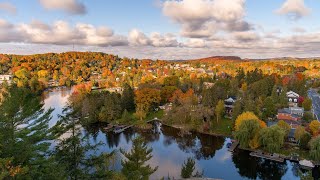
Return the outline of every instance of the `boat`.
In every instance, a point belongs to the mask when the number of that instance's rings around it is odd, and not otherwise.
[[[311,170],[316,166],[310,161],[306,160],[302,160],[298,162],[300,163],[299,164],[302,169]]]

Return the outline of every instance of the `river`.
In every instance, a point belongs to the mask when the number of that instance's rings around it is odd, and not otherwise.
[[[162,126],[160,130],[155,129],[154,131],[145,133],[132,130],[128,130],[120,134],[116,135],[109,133],[104,133],[99,127],[93,128],[85,133],[90,133],[90,140],[92,144],[100,142],[105,144],[99,148],[99,152],[109,152],[121,149],[130,150],[132,144],[131,140],[138,135],[142,136],[146,139],[148,146],[153,148],[152,158],[148,163],[153,167],[158,166],[158,170],[151,176],[151,179],[159,179],[163,177],[172,177],[179,178],[182,164],[189,157],[195,158],[196,162],[196,169],[203,172],[205,177],[234,180],[239,179],[287,179],[289,180],[300,179],[298,175],[298,164],[288,161],[284,163],[279,163],[259,158],[250,157],[247,151],[238,150],[233,153],[229,152],[226,146],[231,139],[195,133],[181,137],[178,130],[170,127]],[[56,89],[44,93],[43,98],[45,109],[54,108],[52,115],[52,119],[49,126],[53,126],[58,119],[58,114],[62,114],[62,108],[66,105],[68,97],[71,93],[71,89]],[[121,164],[120,162],[122,154],[117,153],[118,158],[114,165],[114,169],[121,169]]]

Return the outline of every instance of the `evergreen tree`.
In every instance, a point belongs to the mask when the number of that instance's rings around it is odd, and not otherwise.
[[[193,173],[195,169],[195,161],[194,159],[189,157],[184,163],[182,166],[181,171],[181,177],[184,178],[191,178]]]
[[[113,157],[108,154],[97,155],[93,155],[89,153],[96,151],[98,147],[103,144],[99,143],[92,145],[90,144],[88,135],[83,135],[81,131],[81,123],[80,119],[75,116],[78,113],[69,109],[65,109],[65,111],[69,111],[71,112],[63,116],[62,116],[53,129],[53,133],[56,135],[58,143],[55,148],[55,156],[56,160],[64,169],[64,174],[70,179],[92,179],[100,178],[100,179],[113,177],[113,172],[108,169],[108,160],[111,160],[107,157]],[[62,136],[66,135],[70,135],[66,138],[59,138]]]
[[[154,173],[157,169],[158,167],[153,168],[149,165],[145,165],[147,161],[151,159],[152,157],[152,148],[148,148],[147,145],[142,137],[138,137],[131,142],[133,142],[132,149],[130,152],[126,152],[122,149],[120,149],[120,152],[125,156],[126,160],[122,160],[121,162],[122,166],[123,167],[121,172],[125,175],[127,179],[134,180],[145,180],[149,179],[150,175]]]
[[[127,110],[129,111],[133,111],[135,110],[134,95],[134,91],[130,85],[126,84],[123,87],[123,92],[121,98],[121,100],[122,108]]]
[[[239,100],[235,102],[234,107],[232,111],[232,120],[236,120],[236,119],[242,112],[242,102]]]
[[[35,179],[33,178],[42,179],[51,179],[47,177],[55,177],[63,179],[59,172],[60,170],[56,163],[50,158],[48,158],[49,154],[49,145],[48,140],[52,140],[53,138],[50,134],[48,124],[51,118],[52,109],[44,111],[40,97],[32,93],[30,89],[24,88],[18,88],[13,84],[7,91],[3,91],[3,99],[0,105],[0,157],[1,161],[0,166],[4,163],[8,163],[3,167],[6,168],[11,167],[8,169],[1,170],[1,172],[10,171],[14,170],[14,173],[5,174],[1,173],[2,178]]]
[[[274,116],[276,113],[276,109],[275,104],[272,98],[271,97],[267,97],[264,101],[263,106],[264,106],[263,113],[263,117],[266,118],[270,117],[274,117]]]

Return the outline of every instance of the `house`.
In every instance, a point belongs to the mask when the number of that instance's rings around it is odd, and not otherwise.
[[[225,104],[224,107],[225,105],[225,110],[227,115],[231,115],[232,112],[234,107],[234,103],[236,102],[236,97],[234,96],[230,96],[229,98],[224,100]]]
[[[300,95],[292,91],[290,91],[286,93],[286,95],[288,99],[288,103],[290,107],[297,107],[298,105],[298,100],[300,96]]]
[[[0,75],[0,84],[1,84],[6,81],[7,82],[10,84],[13,78],[13,76],[11,75]]]
[[[215,83],[207,82],[203,82],[203,87],[206,89],[208,89],[214,86]]]
[[[288,108],[280,109],[278,110],[277,119],[280,120],[299,121],[300,121],[302,117],[304,114],[304,109],[299,107],[290,107]]]
[[[112,88],[107,88],[105,89],[111,93],[115,93],[113,92],[118,93],[122,93],[123,92],[123,88],[121,87],[110,87]]]

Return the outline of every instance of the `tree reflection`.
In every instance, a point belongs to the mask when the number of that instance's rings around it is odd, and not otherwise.
[[[179,149],[187,153],[193,153],[195,156],[197,160],[205,159],[209,159],[215,156],[215,152],[223,147],[223,145],[225,141],[225,139],[221,137],[216,137],[214,136],[197,133],[186,134],[182,135],[181,131],[177,129],[170,127],[165,126],[162,128],[162,132],[165,138],[164,142],[163,142],[166,147],[175,141],[178,145]]]
[[[251,179],[258,179],[256,178],[269,180],[270,179],[281,179],[282,177],[286,172],[288,168],[286,163],[280,163],[260,158],[251,157],[248,151],[239,150],[235,152],[234,151],[232,159],[234,163],[236,168],[238,169],[238,173],[243,177],[245,177]]]
[[[203,159],[210,159],[214,157],[217,150],[219,150],[223,147],[225,140],[224,138],[220,137],[212,136],[198,133],[197,136],[200,141],[200,148],[198,152],[197,150],[196,157],[198,160]]]

